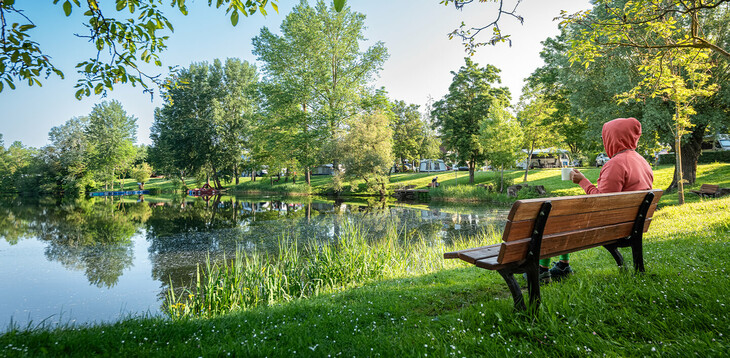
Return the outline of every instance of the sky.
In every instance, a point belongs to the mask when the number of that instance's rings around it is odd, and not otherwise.
[[[108,100],[118,100],[129,115],[137,118],[137,143],[151,144],[149,137],[155,108],[164,105],[159,95],[144,94],[140,86],[119,85],[105,97],[93,96],[80,101],[74,98],[76,80],[81,77],[75,71],[75,64],[96,55],[94,47],[74,34],[85,33],[78,7],[70,17],[65,17],[60,3],[54,6],[49,2],[33,1],[30,6],[27,1],[16,3],[16,7],[25,6],[25,15],[37,25],[30,34],[58,68],[64,72],[65,80],[54,76],[42,81],[43,87],[29,86],[23,82],[17,83],[17,90],[11,90],[6,86],[0,94],[0,133],[6,147],[15,141],[38,148],[48,144],[48,131],[72,118],[88,115],[95,104]],[[451,5],[447,7],[435,0],[347,0],[347,7],[366,15],[364,36],[368,39],[361,46],[361,52],[377,41],[382,41],[388,49],[389,57],[372,86],[385,87],[391,99],[419,105],[423,108],[428,101],[441,99],[447,92],[453,76],[450,72],[458,70],[467,55],[459,39],[449,40],[447,35],[463,21],[470,25],[486,24],[494,20],[496,3],[473,3],[460,12]],[[251,39],[259,34],[263,26],[278,34],[280,24],[298,0],[279,0],[279,14],[268,8],[268,16],[255,15],[241,18],[237,26],[233,28],[223,9],[208,9],[206,0],[188,0],[189,16],[183,16],[166,4],[164,10],[175,29],[167,43],[168,49],[161,54],[163,67],[151,67],[149,71],[165,78],[167,66],[176,65],[186,67],[195,62],[211,62],[215,59],[236,58],[256,63],[256,58],[252,53]],[[563,10],[573,12],[590,8],[589,0],[522,0],[516,12],[525,18],[523,26],[511,17],[503,17],[500,24],[502,31],[511,35],[512,45],[483,46],[471,59],[480,65],[492,64],[501,70],[502,85],[510,88],[513,104],[518,100],[525,79],[543,63],[539,56],[542,47],[540,42],[559,33],[558,22],[553,20]],[[505,0],[505,7],[513,7],[517,0]],[[112,8],[107,16],[114,16]],[[313,6],[317,0],[308,0]]]

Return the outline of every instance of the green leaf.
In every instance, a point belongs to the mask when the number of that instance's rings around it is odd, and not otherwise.
[[[5,0],[4,3],[4,5],[8,6],[12,6],[14,4],[15,0]]]
[[[82,97],[84,92],[84,88],[82,88],[77,91],[76,90],[75,97],[80,100]]]
[[[70,16],[70,15],[72,11],[72,4],[67,0],[68,1],[64,2],[63,7],[64,12],[67,17]]]
[[[346,2],[346,0],[334,0],[334,7],[337,12],[341,12]]]
[[[117,0],[116,6],[116,10],[119,11],[120,11],[126,7],[126,0]]]
[[[277,14],[278,14],[278,5],[274,2],[272,2],[271,5],[273,9],[274,9]]]
[[[238,22],[239,18],[239,15],[237,11],[234,11],[231,15],[231,22],[233,26],[236,26]]]
[[[0,92],[2,92],[4,86],[3,85],[1,81],[0,83]]]
[[[94,91],[95,94],[100,94],[103,90],[103,85],[104,84],[100,83],[95,86]]]

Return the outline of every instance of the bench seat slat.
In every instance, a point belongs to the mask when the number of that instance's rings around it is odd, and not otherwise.
[[[497,259],[499,258],[496,256],[484,259],[479,260],[475,262],[475,266],[486,269],[494,270],[498,270],[504,267],[505,267],[505,265],[499,264]]]
[[[633,207],[616,209],[604,211],[559,216],[553,215],[549,215],[544,231],[544,235],[548,235],[563,232],[567,232],[634,221],[639,209],[637,205]],[[531,237],[535,220],[525,220],[514,222],[508,222],[505,227],[503,238],[505,242],[523,239]],[[646,217],[651,218],[656,207],[656,204],[652,204]],[[649,229],[646,226],[645,231]]]
[[[501,243],[497,244],[469,249],[446,253],[444,254],[444,258],[458,258],[472,264],[479,260],[491,257],[497,257],[501,248]]]
[[[633,222],[625,223],[584,230],[580,230],[568,233],[564,233],[544,236],[540,252],[540,258],[548,258],[556,255],[556,253],[567,253],[577,251],[581,248],[601,245],[607,243],[629,236],[633,227]],[[502,264],[523,260],[526,256],[529,248],[530,238],[507,242],[502,243],[502,248],[499,253],[498,262]],[[644,227],[644,231],[648,230],[651,220],[647,220]]]
[[[552,206],[550,216],[559,216],[585,212],[612,210],[629,207],[638,207],[639,203],[643,200],[647,192],[645,191],[638,191],[634,192],[612,193],[601,194],[561,197],[551,198]],[[545,199],[528,199],[515,202],[508,216],[508,220],[513,221],[533,220],[537,215],[541,206]],[[656,204],[661,196],[662,190],[654,190],[656,195],[652,203]]]

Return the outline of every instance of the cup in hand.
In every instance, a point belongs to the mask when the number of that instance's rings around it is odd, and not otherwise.
[[[561,178],[563,181],[570,180],[570,173],[572,172],[573,168],[562,168],[561,171]]]

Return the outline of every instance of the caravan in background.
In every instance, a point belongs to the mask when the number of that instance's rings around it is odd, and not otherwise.
[[[537,168],[553,168],[569,166],[570,162],[568,151],[563,149],[548,148],[546,149],[535,149],[533,152],[530,164],[530,169]],[[526,158],[516,164],[520,169],[526,169],[526,164],[528,152],[526,149],[522,149]]]
[[[419,170],[421,172],[437,172],[446,171],[447,167],[443,160],[439,159],[426,159],[420,161]]]

